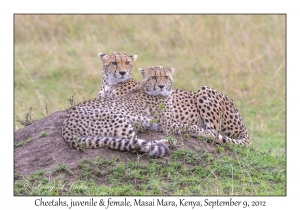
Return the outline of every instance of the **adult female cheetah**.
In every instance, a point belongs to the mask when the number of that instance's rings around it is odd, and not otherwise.
[[[173,80],[172,75],[174,68],[168,69],[161,66],[154,66],[145,70],[143,69],[139,70],[142,75],[143,79],[138,89],[131,93],[127,97],[104,98],[96,99],[84,102],[70,108],[63,123],[62,130],[63,138],[69,143],[70,147],[79,148],[86,148],[109,147],[109,148],[124,151],[135,151],[148,153],[152,156],[159,157],[165,156],[169,150],[169,142],[165,139],[148,142],[142,139],[137,139],[136,135],[133,128],[136,122],[141,126],[146,129],[162,131],[166,134],[173,133],[177,133],[183,130],[193,136],[205,135],[204,130],[195,126],[189,126],[181,124],[174,119],[174,113],[172,105],[172,88]]]
[[[202,86],[196,93],[194,92],[183,90],[173,90],[172,95],[172,102],[175,113],[175,119],[181,123],[191,125],[196,125],[204,129],[206,134],[208,134],[203,136],[216,140],[219,143],[224,143],[228,142],[234,144],[249,145],[249,136],[246,128],[236,106],[231,98],[207,86]],[[133,89],[139,86],[139,83],[134,80],[130,77],[133,65],[132,57],[134,57],[134,61],[137,56],[129,56],[123,53],[112,53],[107,55],[99,52],[98,56],[102,62],[102,67],[105,78],[114,77],[122,66],[121,61],[130,63],[130,68],[126,68],[122,67],[122,71],[126,71],[129,79],[119,82],[119,80],[115,80],[109,84],[104,80],[103,86],[110,91],[105,92],[102,87],[98,95],[98,98],[105,97],[117,97],[124,96]]]

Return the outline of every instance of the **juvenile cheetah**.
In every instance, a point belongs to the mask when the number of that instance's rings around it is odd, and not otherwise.
[[[96,99],[84,102],[70,108],[63,123],[62,130],[63,138],[69,143],[70,147],[79,148],[86,148],[109,147],[109,148],[124,151],[135,151],[148,153],[152,156],[159,157],[165,156],[169,150],[169,142],[165,139],[148,142],[142,139],[137,139],[133,127],[136,122],[141,126],[146,129],[162,131],[166,134],[178,132],[183,129],[191,135],[196,136],[201,135],[203,131],[195,126],[189,126],[178,123],[175,119],[172,104],[172,88],[173,80],[172,75],[174,68],[168,69],[161,66],[154,66],[145,70],[139,69],[143,79],[137,90],[126,97],[104,98]]]
[[[215,140],[219,143],[229,143],[245,145],[249,145],[249,138],[247,130],[239,113],[237,108],[234,103],[233,100],[226,95],[206,86],[202,86],[196,93],[191,91],[181,90],[173,90],[172,95],[172,102],[175,114],[175,119],[181,123],[191,125],[196,125],[204,129],[206,134],[205,136],[211,139]],[[116,79],[114,84],[110,84],[113,86],[112,91],[108,94],[102,94],[101,97],[117,97],[124,96],[134,88],[138,87],[139,83],[131,78],[120,83]],[[108,58],[114,62],[114,53],[107,55],[99,53],[99,57],[102,61],[103,65],[107,62]],[[131,75],[131,68],[127,75]],[[106,72],[106,76],[111,73]],[[103,71],[106,71],[103,66]]]
[[[105,97],[112,97],[119,96],[119,91],[114,91],[117,85],[121,85],[124,91],[128,92],[137,86],[135,81],[131,77],[132,70],[133,64],[137,57],[137,55],[129,55],[119,52],[114,52],[108,55],[99,52],[98,57],[102,60],[103,79],[103,83],[98,94],[98,98]]]

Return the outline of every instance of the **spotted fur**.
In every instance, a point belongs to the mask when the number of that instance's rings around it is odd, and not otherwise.
[[[110,54],[99,53],[98,56],[102,63],[103,79],[103,83],[98,94],[98,98],[107,97],[112,97],[119,96],[119,92],[114,91],[116,85],[122,85],[124,90],[125,91],[129,91],[137,86],[135,81],[131,77],[132,70],[133,64],[137,57],[137,55],[129,55],[119,52],[114,52]]]
[[[172,90],[172,104],[175,114],[175,120],[183,124],[186,124],[202,128],[202,136],[215,140],[219,143],[228,143],[244,145],[249,145],[249,136],[246,128],[235,104],[233,100],[226,95],[206,86],[202,86],[196,93],[194,92],[183,90]],[[123,82],[114,85],[113,94],[107,94],[106,97],[120,97],[124,96],[134,89],[138,87],[140,84],[131,78]]]
[[[148,142],[142,139],[138,139],[134,131],[134,126],[136,123],[146,129],[159,130],[166,133],[171,132],[173,128],[171,123],[173,119],[173,115],[171,94],[172,90],[171,88],[173,81],[172,77],[173,69],[169,69],[159,66],[155,66],[140,71],[143,76],[143,85],[141,89],[127,97],[111,98],[103,98],[87,101],[79,104],[73,107],[68,111],[67,116],[63,123],[62,132],[63,138],[68,142],[71,147],[78,148],[91,148],[106,147],[123,151],[141,152],[148,153],[152,156],[159,157],[165,156],[169,150],[169,142],[165,139]],[[158,110],[159,104],[163,104],[164,110]],[[158,119],[154,124],[153,119]],[[152,93],[150,96],[146,92]]]

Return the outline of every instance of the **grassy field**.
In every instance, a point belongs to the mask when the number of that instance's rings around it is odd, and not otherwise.
[[[207,85],[228,95],[234,100],[249,132],[251,145],[256,150],[245,149],[241,153],[250,152],[249,157],[253,157],[249,163],[254,171],[256,166],[269,170],[274,162],[272,173],[280,173],[274,180],[265,179],[264,188],[257,188],[253,191],[242,188],[235,194],[285,194],[285,176],[286,100],[285,15],[15,15],[14,95],[15,103],[15,130],[22,128],[17,122],[17,118],[24,118],[25,114],[32,108],[32,117],[38,119],[49,113],[69,108],[68,98],[75,93],[75,104],[96,97],[100,87],[102,79],[101,61],[96,57],[98,53],[122,52],[139,55],[134,65],[133,76],[136,80],[141,80],[136,68],[146,68],[153,65],[159,65],[175,68],[174,79],[174,88],[196,91],[202,85]],[[182,192],[168,188],[171,194],[187,194],[193,191]],[[254,154],[266,154],[261,156],[259,163],[255,163]],[[242,179],[246,179],[250,174],[245,173]],[[195,178],[199,174],[195,168]],[[269,184],[274,184],[273,188],[269,188]],[[248,183],[246,187],[255,186]],[[224,190],[225,194],[231,193]],[[148,194],[156,194],[152,191]],[[200,194],[206,193],[195,191]]]
[[[69,169],[67,165],[59,164],[51,170],[40,170],[33,173],[27,179],[23,179],[15,173],[15,187],[14,191],[15,195],[46,195],[50,196],[61,195],[102,195],[106,196],[119,195],[132,195],[136,196],[149,195],[248,195],[285,195],[285,170],[283,166],[286,162],[282,156],[276,156],[254,149],[249,150],[241,147],[233,148],[235,157],[228,155],[228,150],[219,149],[217,158],[208,153],[201,154],[184,150],[178,150],[172,153],[173,161],[166,161],[162,159],[150,159],[149,164],[142,164],[137,157],[136,161],[128,160],[124,161],[121,157],[117,156],[110,160],[102,156],[98,156],[92,159],[84,159],[78,163],[78,169],[76,172]],[[66,175],[73,178],[65,179]],[[50,180],[48,178],[57,175]]]

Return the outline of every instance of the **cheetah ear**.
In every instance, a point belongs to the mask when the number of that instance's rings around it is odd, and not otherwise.
[[[98,57],[101,59],[107,54],[102,53],[98,53]]]
[[[135,61],[137,57],[137,55],[129,55],[129,57],[131,57],[133,61]]]
[[[171,73],[172,75],[174,73],[175,69],[174,68],[170,68],[169,70]]]
[[[144,75],[146,71],[145,69],[139,68],[138,70],[140,74],[144,77]]]

